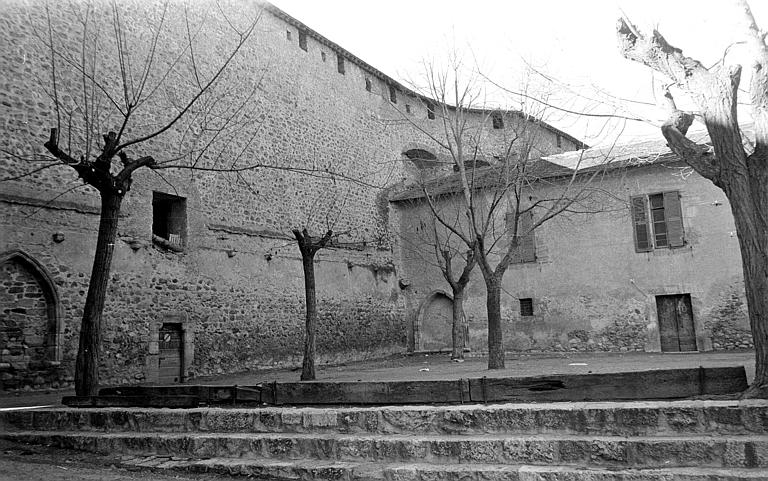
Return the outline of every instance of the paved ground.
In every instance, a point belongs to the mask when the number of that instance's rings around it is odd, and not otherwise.
[[[488,371],[486,358],[469,358],[463,363],[451,362],[448,354],[419,354],[408,356],[397,356],[385,359],[335,366],[320,366],[317,371],[317,379],[324,381],[335,380],[342,381],[454,379],[477,377],[506,377],[560,374],[600,373],[675,368],[744,366],[750,383],[754,376],[754,351],[740,351],[734,352],[700,353],[574,353],[507,356],[506,369]],[[268,381],[299,381],[300,371],[295,369],[275,369],[195,379],[193,383],[250,385]],[[62,396],[75,394],[71,390],[0,395],[0,408],[49,405],[59,405]]]

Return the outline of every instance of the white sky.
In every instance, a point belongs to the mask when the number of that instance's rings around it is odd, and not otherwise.
[[[639,28],[648,31],[654,26],[675,46],[708,66],[720,59],[727,45],[740,40],[736,12],[729,0],[509,0],[505,1],[409,0],[364,1],[360,0],[270,0],[278,7],[370,64],[403,83],[418,82],[424,71],[422,62],[426,59],[439,58],[454,45],[467,59],[476,58],[482,72],[497,83],[517,89],[524,59],[541,71],[573,86],[595,85],[620,97],[653,102],[653,79],[650,69],[623,59],[618,52],[615,28],[621,9]],[[616,127],[607,132],[602,121],[575,121],[557,114],[544,119],[589,144],[611,142],[619,131]],[[622,141],[641,135],[660,135],[655,127],[635,123],[624,130]],[[752,8],[759,24],[768,25],[768,0],[752,1]],[[655,107],[635,112],[655,120],[663,120],[663,112]],[[739,62],[737,46],[729,52],[728,63]]]

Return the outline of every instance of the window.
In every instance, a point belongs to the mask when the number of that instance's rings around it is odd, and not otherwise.
[[[512,253],[512,263],[527,263],[536,261],[535,244],[535,235],[532,229],[533,225],[533,215],[531,211],[527,211],[522,213],[519,217],[517,232],[517,245],[515,249]],[[506,228],[511,241],[514,230],[515,212],[507,213],[506,220]]]
[[[397,100],[396,89],[394,85],[389,85],[389,98],[392,103],[396,104]]]
[[[152,202],[153,212],[153,221],[152,230],[154,243],[171,250],[182,251],[186,242],[186,229],[187,225],[186,214],[186,199],[178,196],[157,192],[153,192],[153,198]]]
[[[529,317],[534,315],[533,306],[533,298],[519,298],[520,310],[520,316],[525,317]]]
[[[437,166],[438,160],[434,154],[428,151],[421,149],[412,149],[403,153],[407,159],[409,159],[418,169],[432,168]]]
[[[406,104],[405,107],[406,113],[411,114],[412,112],[411,113],[411,108],[410,104]]]
[[[369,78],[365,78],[365,87],[366,91],[371,92],[372,90],[372,83],[370,79]]]
[[[557,148],[562,148],[562,139],[561,135],[557,134],[556,137],[556,144]]]
[[[635,197],[631,197],[631,204],[634,232],[635,248],[637,252],[647,252],[655,249],[680,247],[684,245],[684,233],[679,191],[672,191]]]
[[[326,62],[327,58],[327,56],[325,52],[321,52],[321,58],[323,62]]]
[[[343,56],[339,54],[337,54],[337,69],[338,73],[343,74],[345,74],[345,64]]]
[[[434,104],[431,102],[427,102],[426,105],[427,111],[427,115],[428,119],[433,120],[435,119],[435,113]]]
[[[287,30],[286,33],[286,39],[290,41],[291,39],[292,41],[292,34],[290,30]]]
[[[491,114],[493,130],[494,129],[504,129],[504,120],[501,113],[499,112],[495,112]]]
[[[299,45],[302,50],[306,51],[308,50],[307,43],[307,35],[305,31],[301,30],[299,30]]]

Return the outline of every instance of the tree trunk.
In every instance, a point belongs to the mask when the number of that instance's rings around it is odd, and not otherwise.
[[[78,352],[76,360],[75,377],[76,396],[93,396],[97,394],[99,379],[99,357],[101,341],[101,320],[110,273],[118,225],[118,221],[122,200],[122,196],[107,192],[101,192],[101,212],[96,249],[80,331]]]
[[[305,285],[306,318],[305,333],[304,352],[301,377],[301,381],[315,380],[316,376],[315,367],[315,352],[316,342],[315,338],[317,319],[316,289],[314,267],[314,251],[311,249],[306,249],[300,246],[301,251]]]
[[[452,321],[452,352],[451,356],[452,360],[464,360],[464,343],[463,308],[464,286],[454,287],[453,294]]]
[[[756,369],[754,381],[748,390],[744,393],[744,397],[753,397],[768,398],[768,221],[768,185],[754,186],[765,191],[761,196],[754,196],[756,203],[745,203],[732,199],[731,203],[740,246],[748,311],[756,358]],[[761,197],[766,204],[758,204]],[[732,192],[737,196],[744,193]]]
[[[501,369],[505,368],[502,327],[500,300],[501,296],[501,283],[495,276],[490,279],[486,278],[488,327],[488,369]]]

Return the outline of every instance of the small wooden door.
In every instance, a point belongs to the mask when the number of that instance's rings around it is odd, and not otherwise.
[[[657,310],[662,352],[674,352],[693,351],[697,350],[690,295],[686,294],[674,295],[656,296]]]
[[[159,373],[158,382],[164,384],[183,382],[183,348],[181,324],[175,323],[167,323],[162,325],[159,331]]]

